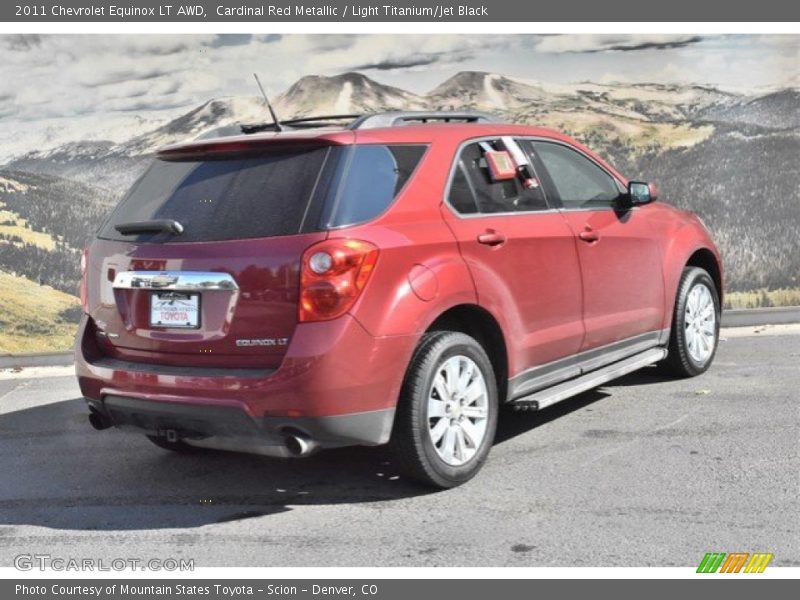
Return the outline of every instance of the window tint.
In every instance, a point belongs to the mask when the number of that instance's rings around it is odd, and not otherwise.
[[[156,160],[125,197],[101,230],[100,237],[125,241],[179,242],[211,241],[289,235],[299,232],[316,181],[325,161],[328,149],[274,153],[253,157],[200,161],[172,161]],[[175,219],[183,225],[184,231],[179,237],[161,233],[147,233],[123,236],[114,229],[116,224],[156,219]]]
[[[232,240],[298,234],[301,230],[324,229],[368,221],[385,211],[408,180],[425,152],[426,147],[417,145],[358,145],[350,146],[274,152],[252,156],[200,161],[174,161],[156,160],[126,196],[101,229],[100,238],[142,242],[187,242]],[[183,234],[150,233],[122,236],[113,227],[119,224],[157,219],[175,219],[184,226]]]
[[[474,194],[470,186],[464,171],[463,163],[459,162],[450,186],[449,195],[449,203],[459,214],[473,214],[478,212]]]
[[[471,184],[478,209],[481,213],[499,213],[543,210],[548,207],[541,187],[531,189],[523,187],[522,182],[519,178],[494,182],[491,177],[484,153],[489,150],[503,149],[499,142],[480,142],[467,145],[461,152],[461,164]],[[451,203],[456,210],[460,211],[457,204],[453,203],[451,199]],[[451,186],[451,198],[456,181]],[[469,206],[466,200],[461,200],[464,206]]]
[[[413,173],[426,150],[426,146],[412,145],[355,145],[344,150],[340,159],[341,168],[340,174],[332,184],[329,199],[323,218],[323,227],[338,227],[369,221],[384,212],[390,205]]]
[[[612,206],[620,193],[616,183],[606,172],[593,162],[572,149],[560,144],[544,142],[534,142],[535,151],[547,170],[559,195],[564,208],[588,208]]]

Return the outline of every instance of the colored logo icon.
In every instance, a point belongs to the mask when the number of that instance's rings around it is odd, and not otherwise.
[[[740,553],[706,553],[695,572],[699,573],[763,573],[773,557],[773,553]]]

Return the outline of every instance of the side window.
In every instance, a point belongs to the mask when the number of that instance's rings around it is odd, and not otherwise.
[[[490,150],[502,149],[500,142],[488,141],[469,144],[463,148],[460,157],[460,163],[450,187],[450,203],[458,213],[467,214],[476,212],[485,213],[502,213],[544,210],[548,207],[541,187],[531,189],[524,187],[518,178],[496,182],[492,180],[484,153]]]
[[[450,186],[449,199],[450,204],[459,214],[473,214],[478,212],[478,210],[474,194],[465,174],[463,163],[459,161]]]
[[[593,162],[576,151],[561,144],[545,142],[533,142],[535,151],[547,170],[559,195],[564,208],[586,208],[609,207],[613,205],[620,194],[617,185],[611,176]]]

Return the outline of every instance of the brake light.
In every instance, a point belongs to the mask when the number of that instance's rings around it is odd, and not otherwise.
[[[317,243],[306,250],[303,256],[301,279],[299,311],[299,322],[329,320],[341,316],[351,308],[364,288],[377,260],[379,250],[374,245],[363,241],[347,239],[334,239]]]
[[[88,259],[88,247],[83,249],[81,254],[80,265],[81,278],[79,288],[79,295],[81,304],[84,312],[88,314],[88,286],[87,281]]]

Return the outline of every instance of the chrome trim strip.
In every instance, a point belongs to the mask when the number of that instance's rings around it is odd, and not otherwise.
[[[618,378],[639,369],[664,359],[667,355],[667,350],[663,348],[651,348],[621,361],[615,362],[601,369],[586,374],[578,378],[561,384],[557,386],[522,397],[514,401],[530,406],[535,410],[541,409]]]
[[[458,218],[466,220],[471,219],[483,218],[502,217],[525,216],[537,215],[558,213],[560,209],[549,208],[535,211],[518,211],[508,212],[486,213],[471,213],[461,214],[455,213]],[[447,204],[449,208],[454,211],[451,205]]]
[[[593,371],[636,354],[652,348],[665,345],[669,338],[669,329],[649,332],[596,348],[594,348],[541,365],[523,371],[510,379],[507,401],[512,401],[561,382]]]
[[[182,291],[198,291],[214,290],[237,291],[239,288],[232,276],[228,273],[212,272],[170,271],[128,271],[117,273],[113,283],[113,289],[144,289]]]

